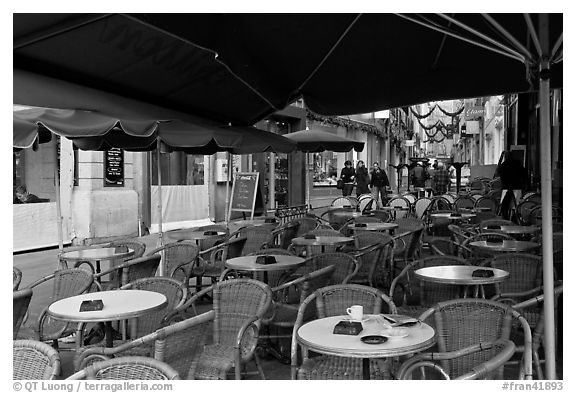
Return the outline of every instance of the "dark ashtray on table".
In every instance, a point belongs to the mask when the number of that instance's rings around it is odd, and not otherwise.
[[[99,311],[103,309],[103,304],[102,300],[86,300],[81,303],[79,312],[94,311]]]
[[[486,240],[486,243],[495,244],[501,244],[503,243],[503,239],[494,238],[490,238]]]
[[[487,278],[492,277],[494,276],[494,272],[492,270],[482,269],[477,269],[472,272],[472,277],[476,277]]]
[[[336,324],[333,331],[333,334],[352,335],[357,335],[363,330],[363,326],[360,322],[350,321],[341,321]]]
[[[203,235],[204,234],[206,236],[214,236],[218,234],[218,232],[216,231],[204,231]]]
[[[276,262],[276,260],[274,256],[267,255],[265,256],[258,256],[256,259],[256,264],[264,265],[275,264]]]
[[[397,209],[400,210],[405,208],[402,206],[394,206],[394,209]]]
[[[302,237],[305,239],[316,239],[316,236],[311,234],[307,234]]]
[[[367,227],[367,224],[365,223],[357,223],[353,226],[358,227]]]
[[[264,223],[276,223],[276,220],[273,218],[266,218],[264,221]]]
[[[451,213],[451,215],[449,216],[454,217],[460,217],[463,215],[460,213]]]
[[[361,337],[361,341],[367,344],[380,344],[385,342],[389,339],[387,337],[378,335],[371,335],[367,336]]]
[[[501,229],[501,226],[497,225],[488,225],[486,228],[486,229],[499,230]]]

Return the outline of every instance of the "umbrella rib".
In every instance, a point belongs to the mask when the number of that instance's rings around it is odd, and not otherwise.
[[[532,55],[528,49],[523,45],[509,32],[502,26],[493,18],[489,14],[484,13],[480,14],[494,27],[502,34],[513,44],[522,52],[523,52],[526,57],[532,61],[534,60]]]
[[[553,48],[550,56],[551,58],[555,58],[556,53],[560,48],[560,47],[563,43],[563,33],[561,33],[556,42]]]
[[[524,63],[524,58],[518,54],[514,55],[508,51],[504,51],[476,41],[469,39],[457,34],[439,27],[428,24],[413,18],[404,14],[396,13],[396,15],[414,23],[421,25],[425,27],[439,32],[448,35],[452,37],[469,43],[476,46],[481,47],[488,50],[502,55],[521,62]]]
[[[89,16],[83,16],[82,18],[59,25],[46,29],[39,33],[31,34],[15,40],[14,45],[14,50],[18,49],[66,32],[72,30],[79,28],[85,25],[90,24],[109,17],[113,14],[107,14],[95,16],[91,16],[93,14],[88,14]]]
[[[467,31],[488,42],[512,54],[521,58],[525,57],[529,60],[532,60],[532,56],[519,42],[518,44],[523,52],[524,51],[524,56],[520,53],[509,47],[503,44],[467,25],[445,14],[438,13],[437,15],[453,23]],[[488,14],[483,14],[484,17],[496,27],[499,31],[510,39],[515,40],[512,36],[508,37],[509,33],[504,29],[500,26],[494,20],[490,20]]]
[[[351,22],[335,43],[334,43],[330,49],[310,74],[300,85],[295,91],[300,91],[317,72],[321,67],[327,60],[336,48],[338,47],[341,42],[347,35],[350,30],[356,23],[363,14],[358,14],[355,19]]]
[[[526,14],[523,14],[525,20],[531,37],[536,49],[539,56],[540,57],[542,57],[543,51],[542,53],[542,48],[539,41],[538,36],[535,29],[529,14],[524,13]]]
[[[246,86],[270,106],[273,110],[280,110],[283,108],[280,108],[275,105],[267,98],[254,87],[238,75],[233,71],[231,70],[229,66],[218,58],[219,56],[217,52],[211,49],[202,46],[159,27],[134,17],[126,14],[121,14],[125,17],[143,25],[167,35],[175,39],[200,49],[214,54],[215,61],[222,65],[229,73]]]

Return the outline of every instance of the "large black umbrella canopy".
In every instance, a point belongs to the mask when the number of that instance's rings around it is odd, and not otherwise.
[[[76,146],[83,150],[107,150],[115,147],[130,151],[148,151],[156,149],[159,140],[163,152],[182,151],[188,154],[203,154],[208,155],[221,151],[237,154],[257,153],[270,151],[286,153],[296,150],[296,143],[276,134],[251,127],[216,126],[206,123],[194,123],[177,120],[169,121],[120,119],[93,112],[77,110],[65,110],[46,108],[31,108],[22,110],[14,111],[13,146],[17,148],[25,148],[33,146],[35,142],[49,141],[52,133],[71,139]]]
[[[315,129],[308,129],[284,135],[285,137],[297,143],[297,150],[310,153],[327,151],[343,152],[347,152],[353,149],[359,152],[363,150],[364,146],[364,142],[360,142],[331,133]]]
[[[312,111],[326,115],[362,113],[438,100],[530,91],[537,88],[538,49],[532,42],[532,35],[538,31],[537,15],[509,14],[482,15],[477,14],[133,14],[14,14],[14,68],[75,83],[228,124],[251,125],[301,96]],[[562,85],[562,14],[550,14],[549,46],[555,49],[551,68],[551,87]],[[44,103],[23,102],[30,105],[49,106]]]

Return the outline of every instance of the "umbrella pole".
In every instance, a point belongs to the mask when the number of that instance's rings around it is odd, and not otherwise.
[[[543,70],[549,70],[550,62],[545,57],[540,64],[541,73],[539,90],[540,108],[540,154],[541,176],[542,216],[542,245],[544,289],[544,315],[545,327],[544,331],[545,369],[546,379],[556,379],[554,312],[554,293],[552,231],[552,180],[550,128],[550,92],[549,79],[543,76]],[[543,48],[543,57],[548,55],[547,35],[548,28],[547,19],[543,21],[540,15],[540,27],[541,41]]]
[[[54,175],[55,195],[56,201],[57,219],[58,241],[59,252],[61,253],[63,250],[63,230],[62,226],[63,222],[62,218],[61,205],[60,185],[59,176],[59,164],[58,149],[56,145],[55,150],[55,160]],[[60,262],[58,262],[58,269],[63,268],[60,266]]]
[[[309,162],[308,164],[309,158],[309,153],[305,151],[305,175],[306,173],[305,179],[306,199],[306,210],[308,210],[310,203],[310,194],[309,173]]]
[[[162,206],[161,173],[161,169],[160,150],[161,144],[160,139],[158,139],[156,148],[157,156],[157,168],[158,190],[158,203],[157,207],[158,213],[158,221],[159,247],[162,247],[164,245],[163,240],[162,217]],[[160,276],[164,275],[165,266],[164,255],[162,255],[162,262],[160,265]]]
[[[229,193],[230,189],[229,184],[231,179],[232,165],[232,155],[229,151],[228,154],[228,158],[227,173],[226,188],[225,209],[225,222],[227,226],[228,224],[230,219],[229,212],[230,214],[228,207],[230,199]]]

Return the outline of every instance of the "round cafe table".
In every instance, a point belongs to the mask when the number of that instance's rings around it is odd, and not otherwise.
[[[395,223],[377,222],[372,222],[370,223],[364,223],[365,226],[358,227],[356,224],[348,224],[348,228],[355,231],[392,231],[399,226]]]
[[[228,259],[225,263],[226,267],[235,270],[257,272],[264,272],[264,283],[268,282],[267,272],[272,271],[282,271],[294,269],[305,262],[305,259],[300,257],[288,255],[279,255],[271,254],[268,256],[273,256],[277,263],[269,264],[256,264],[258,256],[254,255],[244,256]],[[264,255],[260,256],[264,258]]]
[[[134,250],[128,248],[124,251],[119,247],[93,247],[95,248],[82,249],[84,250],[67,251],[60,254],[60,259],[64,261],[67,267],[68,261],[73,262],[75,267],[79,266],[81,263],[85,262],[90,264],[96,273],[101,273],[101,261],[103,261],[122,258],[122,259],[126,259],[134,255]],[[100,282],[100,277],[98,277],[98,281]]]
[[[496,252],[526,252],[534,250],[540,247],[540,244],[533,242],[529,241],[511,240],[504,240],[500,242],[474,241],[469,243],[469,246],[475,248],[479,249],[483,251]]]
[[[474,294],[477,298],[479,288],[484,298],[484,293],[482,285],[492,284],[504,281],[509,277],[509,272],[499,269],[487,267],[452,265],[446,266],[439,266],[427,267],[415,270],[414,273],[417,278],[424,281],[443,284],[468,286],[471,285],[475,286]],[[493,276],[489,277],[474,277],[472,273],[476,270],[492,271]],[[464,291],[464,297],[466,297],[466,291]]]
[[[105,322],[105,340],[107,347],[112,347],[113,343],[112,338],[112,330],[111,321],[123,320],[142,316],[148,313],[164,308],[167,304],[167,297],[161,293],[141,290],[112,290],[83,294],[59,300],[51,304],[48,308],[48,313],[52,318],[68,322]],[[101,300],[103,304],[102,310],[94,311],[80,311],[80,306],[82,302],[87,300]]]
[[[379,315],[365,315],[366,318],[362,322],[363,330],[357,335],[342,335],[333,333],[335,325],[342,320],[348,320],[349,316],[335,316],[313,320],[306,323],[298,329],[296,337],[300,344],[315,352],[342,357],[362,358],[363,379],[370,379],[369,358],[383,358],[401,356],[420,352],[433,346],[435,342],[435,332],[433,328],[422,322],[410,327],[406,327],[408,335],[406,337],[390,338],[385,342],[380,344],[368,344],[361,341],[362,336],[381,335],[390,324]],[[400,315],[389,315],[400,322],[404,318],[410,318]]]
[[[299,237],[292,239],[291,243],[296,246],[305,246],[307,251],[306,252],[306,256],[313,256],[312,247],[315,246],[321,246],[321,252],[325,252],[325,246],[333,246],[342,245],[354,242],[354,238],[350,237],[342,236],[316,236],[312,238]]]
[[[523,239],[527,240],[533,235],[541,231],[540,227],[535,226],[531,226],[513,225],[511,226],[507,225],[499,226],[499,228],[486,228],[485,231],[492,231],[501,232],[509,235],[519,240]]]

